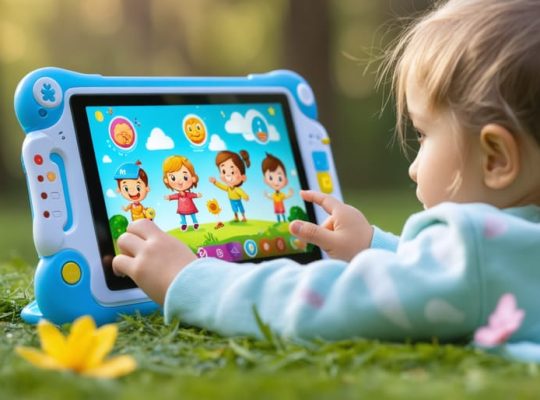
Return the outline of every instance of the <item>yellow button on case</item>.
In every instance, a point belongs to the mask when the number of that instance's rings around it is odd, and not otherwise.
[[[333,186],[332,179],[329,172],[317,172],[317,178],[320,189],[323,193],[327,193],[328,194],[333,192]]]
[[[81,271],[80,267],[77,263],[73,262],[67,262],[62,266],[62,270],[61,271],[63,280],[67,283],[72,285],[78,283],[81,278]]]

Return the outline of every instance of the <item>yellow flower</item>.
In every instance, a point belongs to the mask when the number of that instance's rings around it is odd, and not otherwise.
[[[118,331],[117,326],[113,324],[105,325],[97,329],[94,320],[89,316],[84,316],[74,321],[69,334],[66,338],[56,326],[45,320],[41,320],[38,325],[38,332],[43,351],[33,348],[19,346],[15,349],[19,355],[34,365],[43,369],[68,370],[87,376],[102,378],[112,378],[131,373],[136,367],[136,363],[133,357],[126,355],[113,357],[105,360],[105,356],[111,351],[116,340]]]
[[[212,199],[207,202],[207,208],[209,212],[215,215],[219,214],[222,211],[216,199]]]

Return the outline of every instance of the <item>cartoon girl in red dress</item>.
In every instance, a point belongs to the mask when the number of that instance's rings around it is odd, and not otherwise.
[[[199,224],[196,217],[198,211],[193,199],[202,197],[202,193],[192,193],[191,188],[196,188],[199,179],[191,162],[185,156],[175,155],[167,158],[163,164],[163,179],[165,186],[172,190],[178,192],[173,194],[164,196],[165,199],[170,201],[177,200],[177,212],[181,218],[181,230],[185,232],[188,228],[186,216],[190,216],[195,230],[199,229]]]

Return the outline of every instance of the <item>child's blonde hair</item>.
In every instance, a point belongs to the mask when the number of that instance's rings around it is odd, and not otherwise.
[[[197,188],[198,177],[192,164],[189,159],[183,156],[178,155],[174,155],[167,158],[163,163],[163,179],[164,183],[168,188],[172,190],[172,188],[168,182],[168,178],[167,174],[175,172],[180,170],[184,165],[195,179],[194,180],[193,187]]]
[[[382,71],[388,73],[393,69],[393,89],[396,97],[397,131],[401,144],[405,145],[406,125],[409,118],[406,108],[406,85],[410,78],[414,79],[424,91],[427,102],[432,109],[448,111],[463,132],[480,132],[482,127],[489,123],[501,124],[515,135],[531,134],[540,145],[540,0],[451,0],[438,3],[434,9],[406,30],[389,56]]]

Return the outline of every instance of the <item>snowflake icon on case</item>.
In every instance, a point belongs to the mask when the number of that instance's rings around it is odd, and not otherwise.
[[[33,86],[33,96],[36,102],[42,106],[46,108],[53,108],[58,106],[62,101],[62,89],[58,83],[58,82],[51,78],[47,77],[44,77],[37,79]]]
[[[50,83],[45,83],[47,84],[43,84],[43,86],[41,90],[42,96],[42,100],[44,101],[55,102],[55,94],[56,92]]]

